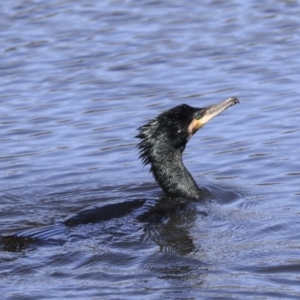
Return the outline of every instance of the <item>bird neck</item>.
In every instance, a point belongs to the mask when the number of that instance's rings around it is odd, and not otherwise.
[[[165,193],[171,196],[178,197],[183,197],[191,199],[200,199],[200,191],[196,183],[191,175],[184,165],[182,159],[182,154],[185,146],[182,147],[175,149],[172,147],[165,147],[156,149],[156,153],[155,157],[151,162],[151,170],[156,180],[159,184]]]

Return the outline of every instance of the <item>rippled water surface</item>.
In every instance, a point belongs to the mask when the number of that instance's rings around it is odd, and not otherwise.
[[[95,205],[115,204],[138,200],[158,201],[164,194],[138,158],[136,129],[164,110],[183,103],[201,108],[233,96],[239,97],[241,104],[229,109],[198,132],[188,144],[184,154],[185,164],[199,185],[209,190],[212,195],[203,201],[192,202],[186,207],[173,212],[163,223],[147,223],[137,217],[139,209],[110,220],[65,228],[48,243],[33,245],[20,252],[0,251],[0,290],[2,299],[269,299],[300,299],[300,235],[299,90],[300,6],[298,1],[142,1],[84,1],[37,1],[13,0],[1,2],[0,131],[1,150],[0,155],[0,234],[7,235],[26,230],[35,230],[51,225],[58,225],[72,214]]]

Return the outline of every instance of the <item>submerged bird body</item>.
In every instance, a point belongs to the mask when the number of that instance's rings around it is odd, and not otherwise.
[[[138,145],[140,152],[140,157],[145,165],[151,164],[150,172],[152,172],[156,180],[166,194],[172,197],[183,197],[191,199],[197,199],[201,198],[201,191],[193,178],[184,165],[182,159],[182,154],[187,143],[194,133],[206,124],[211,119],[229,107],[234,105],[240,101],[236,98],[232,97],[220,103],[204,108],[197,108],[184,104],[175,107],[164,112],[147,124],[139,128],[139,133],[136,137],[142,139]]]

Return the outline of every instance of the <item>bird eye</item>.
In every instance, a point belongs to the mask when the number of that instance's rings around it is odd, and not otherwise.
[[[201,117],[202,116],[200,112],[196,112],[194,116],[195,119],[199,120]]]

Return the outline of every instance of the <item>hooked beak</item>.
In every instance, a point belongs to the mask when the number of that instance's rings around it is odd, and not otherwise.
[[[240,103],[237,97],[231,97],[221,102],[214,105],[212,105],[200,110],[200,111],[202,115],[200,119],[199,120],[195,119],[193,119],[193,120],[189,126],[188,130],[190,134],[191,135],[201,128],[209,121],[213,118],[221,113],[228,108],[235,105],[235,104]]]
[[[235,104],[239,103],[239,102],[238,98],[234,97],[231,97],[217,104],[213,105],[210,106],[204,109],[205,111],[202,118],[199,121],[204,125],[209,121],[216,116],[221,113],[228,108],[235,105]]]

